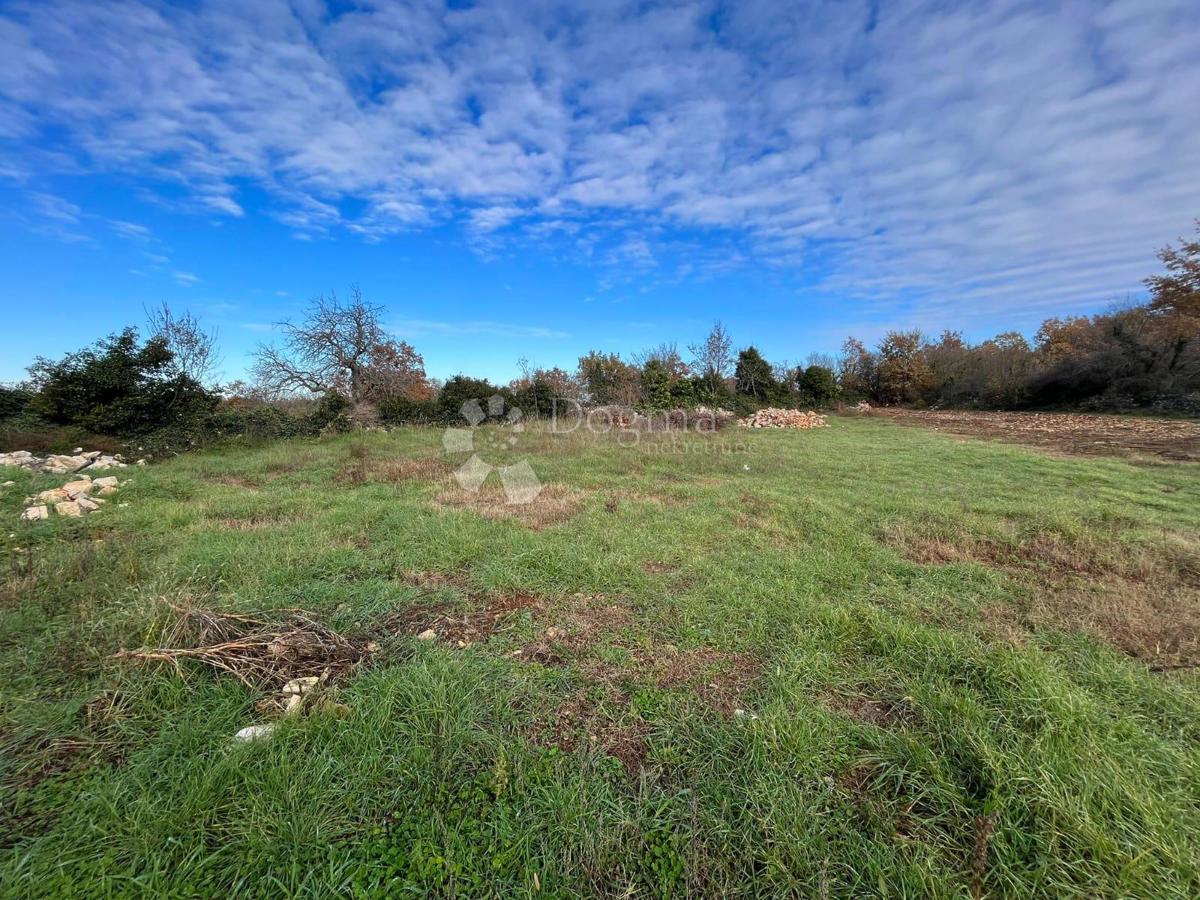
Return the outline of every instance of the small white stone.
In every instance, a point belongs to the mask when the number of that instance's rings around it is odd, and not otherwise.
[[[273,733],[275,726],[272,722],[264,724],[253,725],[242,728],[233,737],[234,741],[244,743],[268,739]]]
[[[434,640],[438,637],[437,632],[431,628],[423,631],[417,635],[417,639],[423,641],[430,641]]]
[[[317,685],[320,679],[316,676],[309,676],[291,680],[283,687],[282,692],[286,695],[301,695]]]
[[[29,507],[22,512],[20,518],[25,521],[30,521],[43,520],[48,518],[49,514],[47,506],[43,505],[39,505]]]

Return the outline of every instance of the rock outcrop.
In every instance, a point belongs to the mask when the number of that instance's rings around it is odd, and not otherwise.
[[[124,468],[127,464],[120,454],[107,454],[100,451],[86,451],[78,448],[71,454],[52,454],[45,457],[34,456],[30,451],[15,451],[7,453],[0,453],[0,466],[11,466],[23,468],[31,471],[62,475],[91,470]]]

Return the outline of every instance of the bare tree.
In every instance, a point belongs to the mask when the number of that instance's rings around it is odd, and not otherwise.
[[[254,373],[259,384],[274,395],[299,392],[320,393],[335,390],[347,394],[353,402],[375,401],[400,394],[407,394],[427,384],[422,359],[409,344],[389,339],[380,323],[383,307],[366,304],[358,287],[352,287],[350,301],[342,302],[334,293],[314,299],[300,324],[285,321],[277,324],[284,334],[282,346],[259,345]]]
[[[815,366],[827,369],[833,372],[837,372],[838,360],[833,354],[814,351],[809,353],[805,359],[804,364],[805,369]]]
[[[173,376],[186,376],[201,384],[211,381],[221,361],[217,347],[217,330],[204,330],[198,318],[186,310],[181,314],[176,314],[164,301],[160,306],[145,310],[151,337],[164,340],[171,355],[170,369]]]
[[[732,341],[721,322],[717,320],[703,343],[689,345],[688,349],[694,358],[693,369],[706,380],[711,391],[716,392],[731,372],[734,360]]]

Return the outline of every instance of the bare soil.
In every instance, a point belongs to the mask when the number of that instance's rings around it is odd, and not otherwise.
[[[916,410],[889,408],[874,410],[871,415],[888,419],[899,424],[921,426],[952,434],[990,439],[1042,448],[1070,455],[1148,458],[1187,462],[1200,460],[1200,422],[1118,415],[1032,412],[993,412],[950,410]]]
[[[849,696],[842,694],[831,694],[824,698],[825,705],[830,709],[864,724],[886,729],[908,726],[915,724],[918,718],[916,710],[906,698],[893,698],[860,694]]]

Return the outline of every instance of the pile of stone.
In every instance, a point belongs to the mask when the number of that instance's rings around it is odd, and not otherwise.
[[[853,408],[858,412],[870,412],[872,409],[871,405],[866,401],[861,401]]]
[[[34,496],[25,498],[27,506],[19,517],[25,521],[35,521],[49,519],[51,507],[58,516],[78,517],[98,509],[108,498],[117,493],[122,484],[115,475],[93,479],[87,475],[80,475],[60,488],[45,490]]]
[[[826,417],[811,411],[804,411],[774,408],[765,408],[744,419],[739,420],[738,425],[742,427],[754,428],[805,429],[827,427]]]
[[[0,453],[0,466],[10,466],[23,468],[31,471],[62,475],[91,470],[122,468],[128,465],[120,454],[111,455],[98,451],[85,451],[81,448],[77,448],[70,454],[54,454],[44,457],[38,457],[24,450],[7,453]],[[137,465],[144,465],[146,460],[138,460]]]

